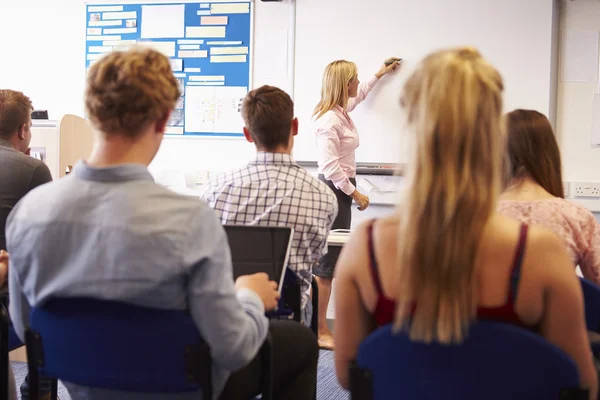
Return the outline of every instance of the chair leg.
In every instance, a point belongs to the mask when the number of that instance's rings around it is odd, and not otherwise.
[[[39,400],[39,380],[40,382],[38,367],[38,357],[39,352],[37,351],[38,343],[34,332],[28,330],[25,332],[26,340],[27,363],[28,369],[28,373],[27,378],[29,397],[30,400]]]
[[[267,337],[260,350],[261,366],[261,381],[260,385],[261,389],[261,400],[272,400],[273,396],[272,392],[273,382],[273,376],[272,353],[272,339],[270,333],[267,336]]]
[[[318,337],[318,324],[319,322],[318,317],[318,313],[319,295],[318,286],[316,280],[314,276],[312,276],[311,284],[312,294],[312,309],[311,328]]]
[[[9,368],[8,343],[8,323],[9,319],[8,314],[4,306],[0,303],[0,375],[0,400],[8,400],[8,372]]]
[[[57,386],[58,380],[56,379],[52,379],[51,384],[51,400],[57,400],[58,398],[58,391]]]

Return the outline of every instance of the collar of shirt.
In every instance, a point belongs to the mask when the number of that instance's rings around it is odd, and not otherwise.
[[[288,154],[282,153],[258,152],[254,160],[253,160],[248,164],[253,165],[297,165],[292,156]]]
[[[5,147],[16,151],[11,143],[4,139],[0,138],[0,147]]]
[[[331,110],[333,110],[338,112],[342,115],[349,121],[350,121],[350,117],[349,115],[341,106],[337,105]]]
[[[154,182],[153,178],[146,167],[140,164],[124,164],[102,168],[92,168],[83,161],[79,161],[75,166],[73,173],[80,179],[85,180],[103,182],[118,182],[141,181],[149,181]]]

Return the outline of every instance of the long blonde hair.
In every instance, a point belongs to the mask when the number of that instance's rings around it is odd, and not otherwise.
[[[401,220],[398,247],[398,296],[400,300],[396,314],[395,327],[408,329],[412,339],[426,342],[459,343],[463,340],[470,323],[475,318],[477,309],[476,262],[483,231],[496,206],[496,201],[501,189],[503,143],[502,102],[503,81],[498,71],[483,58],[477,50],[470,48],[459,48],[436,52],[426,57],[405,84],[401,102],[406,111],[407,125],[415,136],[415,160],[408,172],[409,183],[405,200],[400,206]]]
[[[321,98],[314,110],[313,117],[319,118],[337,105],[341,106],[345,111],[348,103],[348,84],[356,78],[358,74],[356,64],[343,60],[338,60],[330,63],[326,68],[322,79]]]

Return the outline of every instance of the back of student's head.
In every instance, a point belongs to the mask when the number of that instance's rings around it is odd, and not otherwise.
[[[405,198],[400,207],[401,222],[398,248],[399,254],[398,297],[401,301],[397,312],[396,325],[410,329],[411,338],[428,342],[433,340],[445,343],[462,341],[470,322],[475,316],[476,304],[475,263],[484,227],[494,211],[501,186],[501,155],[503,147],[502,102],[503,81],[498,71],[475,50],[470,47],[438,51],[427,56],[406,81],[401,99],[401,106],[405,109],[408,128],[414,136],[415,159],[408,169],[409,184]],[[416,307],[409,327],[411,305]]]
[[[7,140],[19,130],[24,125],[29,124],[33,107],[30,99],[22,93],[17,91],[5,89],[6,90],[0,90],[0,138]]]
[[[87,78],[87,85],[85,93],[85,104],[88,115],[94,127],[105,135],[121,135],[134,139],[148,125],[166,117],[173,108],[180,95],[177,80],[174,76],[168,58],[162,54],[154,50],[146,48],[134,48],[127,51],[116,51],[108,54],[90,67]]]
[[[263,150],[270,151],[274,150],[280,146],[287,147],[289,143],[294,115],[294,105],[289,95],[279,88],[271,86],[263,86],[249,92],[245,97],[243,101],[241,110],[244,123],[257,147]]]
[[[562,179],[560,151],[550,121],[542,114],[533,110],[518,109],[507,114],[508,146],[508,160],[509,175],[508,184],[517,184],[524,178],[528,176],[532,178],[548,192],[554,196],[564,198]]]

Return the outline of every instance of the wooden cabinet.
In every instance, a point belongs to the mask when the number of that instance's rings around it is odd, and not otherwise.
[[[32,128],[32,140],[30,146],[33,149],[44,149],[45,158],[44,160],[48,166],[54,179],[64,176],[66,170],[69,165],[75,165],[77,161],[88,157],[91,152],[93,144],[93,132],[89,121],[74,115],[65,115],[59,122],[48,120],[34,120]]]

